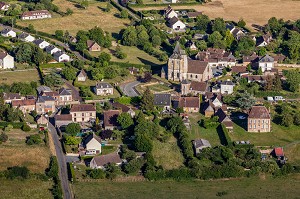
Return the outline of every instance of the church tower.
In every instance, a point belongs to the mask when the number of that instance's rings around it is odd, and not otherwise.
[[[179,42],[177,42],[174,50],[168,61],[168,65],[167,78],[168,80],[177,81],[181,81],[185,79],[187,79],[188,64],[187,57],[185,50],[182,50],[182,49]]]

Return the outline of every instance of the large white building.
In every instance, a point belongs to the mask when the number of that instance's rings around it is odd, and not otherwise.
[[[0,69],[9,69],[14,68],[14,58],[6,52],[0,52]]]
[[[266,55],[264,56],[261,58],[260,58],[258,62],[259,68],[261,68],[262,72],[269,71],[273,70],[271,69],[274,68],[274,58],[268,55]]]
[[[35,11],[28,11],[23,13],[21,17],[22,20],[29,20],[40,19],[51,18],[52,16],[50,12],[46,10],[37,10]]]

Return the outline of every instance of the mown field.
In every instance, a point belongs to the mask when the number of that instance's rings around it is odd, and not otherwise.
[[[176,199],[185,198],[192,199],[207,198],[211,199],[218,198],[232,199],[235,198],[242,199],[281,198],[299,198],[300,178],[300,174],[283,178],[275,178],[262,176],[258,177],[226,180],[204,181],[197,181],[183,182],[169,181],[147,182],[115,182],[107,181],[78,183],[74,184],[75,197],[79,199],[90,198],[107,198],[105,199],[114,198],[124,199],[127,198],[141,198],[145,199],[162,198],[166,199],[169,198]]]
[[[242,18],[245,20],[249,27],[253,24],[263,25],[267,23],[268,19],[274,16],[278,18],[282,18],[286,20],[290,19],[295,20],[300,18],[300,1],[286,0],[253,0],[249,1],[245,0],[237,0],[233,1],[229,0],[212,0],[212,2],[203,5],[183,6],[178,6],[172,5],[173,8],[180,9],[190,9],[192,8],[198,11],[200,11],[212,18],[222,17],[226,20],[230,20],[237,21]],[[164,5],[159,7],[152,7],[138,8],[138,10],[159,10],[164,8]]]
[[[69,16],[62,17],[55,15],[52,19],[37,20],[21,21],[17,21],[18,25],[24,26],[26,27],[30,24],[32,24],[36,30],[53,34],[57,30],[68,30],[72,35],[76,35],[79,30],[87,30],[92,28],[98,26],[104,30],[113,33],[118,33],[125,25],[131,22],[127,19],[120,19],[118,16],[119,11],[113,7],[110,12],[104,12],[103,9],[106,8],[106,2],[89,1],[89,6],[85,9],[80,8],[77,3],[75,3],[65,0],[54,0],[54,4],[58,6],[60,10],[65,12],[67,8],[72,9],[74,13]]]
[[[37,70],[35,69],[31,70],[17,71],[1,71],[0,74],[0,84],[11,84],[15,82],[28,82],[28,83],[32,81],[40,81],[40,78]]]

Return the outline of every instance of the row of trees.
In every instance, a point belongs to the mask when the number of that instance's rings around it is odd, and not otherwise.
[[[48,54],[41,49],[37,46],[31,43],[21,43],[21,44],[17,46],[13,52],[14,56],[15,57],[17,62],[24,63],[26,63],[38,65],[45,63],[53,59],[51,55]]]

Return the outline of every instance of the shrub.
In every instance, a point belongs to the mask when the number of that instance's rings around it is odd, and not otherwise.
[[[28,178],[30,173],[28,168],[24,166],[12,166],[14,167],[9,167],[5,173],[5,177],[9,179],[14,179],[18,177],[20,177],[24,179],[27,179]]]
[[[42,143],[42,140],[39,134],[34,134],[36,135],[31,135],[27,137],[26,144],[31,145],[38,144]]]
[[[105,172],[103,170],[99,169],[88,169],[90,170],[86,170],[86,174],[90,177],[94,179],[104,179],[106,176]]]
[[[29,126],[26,124],[24,124],[21,129],[25,132],[27,132],[31,130],[30,126]]]
[[[0,142],[6,142],[8,139],[8,137],[3,131],[0,136]]]
[[[13,129],[13,126],[10,124],[8,124],[4,129],[5,132],[8,132]]]

